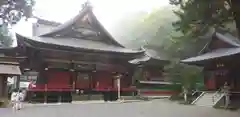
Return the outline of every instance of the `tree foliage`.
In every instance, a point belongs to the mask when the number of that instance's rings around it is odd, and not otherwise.
[[[12,34],[9,30],[8,27],[4,26],[0,27],[0,47],[3,48],[11,47],[11,46],[13,42],[13,38],[12,40],[13,35]]]
[[[195,87],[196,82],[203,82],[198,79],[202,78],[201,73],[201,69],[196,67],[184,65],[179,63],[179,60],[187,57],[196,55],[203,47],[205,44],[205,40],[201,40],[191,39],[187,38],[190,37],[180,31],[182,30],[176,31],[174,26],[171,24],[180,20],[173,11],[173,10],[177,12],[178,8],[169,6],[157,9],[154,9],[151,13],[141,16],[141,19],[137,18],[133,18],[136,20],[130,20],[132,21],[127,23],[132,25],[131,29],[124,30],[123,29],[121,33],[127,34],[126,37],[130,40],[128,45],[133,45],[136,47],[144,46],[148,48],[156,50],[160,55],[163,53],[168,54],[170,60],[172,60],[172,64],[168,66],[164,69],[173,82],[180,83],[190,88]],[[119,26],[127,26],[123,23],[119,23]],[[136,76],[139,77],[141,76]]]
[[[1,0],[0,5],[0,19],[2,20],[2,24],[6,24],[4,23],[10,24],[14,24],[16,23],[24,16],[28,18],[29,17],[32,15],[32,8],[35,3],[34,0]]]
[[[180,61],[173,60],[170,65],[169,65],[165,67],[165,70],[168,74],[168,76],[172,82],[177,83],[181,83],[182,85],[190,90],[192,89],[199,88],[200,85],[197,85],[197,83],[203,84],[203,79],[202,68],[196,67],[197,66],[192,66],[180,63],[178,62]],[[201,86],[200,88],[202,88]]]
[[[12,35],[9,29],[10,29],[12,25],[16,24],[20,19],[24,17],[27,18],[32,16],[32,9],[34,4],[35,4],[34,0],[1,0],[0,3],[0,41],[1,47],[7,47],[11,46],[13,41],[12,36]]]
[[[173,23],[173,25],[177,31],[181,31],[183,34],[189,38],[197,39],[198,36],[201,36],[205,34],[212,28],[219,28],[226,29],[226,24],[233,21],[234,18],[232,8],[231,10],[232,5],[230,1],[231,0],[170,0],[170,4],[174,5],[179,7],[179,9],[174,11],[175,15],[179,17],[179,20]]]
[[[132,40],[128,42],[134,45],[143,46],[157,50],[159,52],[165,51],[170,57],[174,58],[172,64],[167,67],[166,66],[166,70],[172,78],[173,82],[180,82],[184,85],[189,85],[186,87],[193,87],[193,84],[197,82],[199,78],[203,79],[202,73],[200,68],[185,65],[179,63],[179,59],[180,60],[187,57],[196,56],[209,40],[199,37],[204,37],[210,33],[212,29],[219,29],[227,31],[236,31],[236,28],[240,22],[240,16],[237,22],[238,17],[237,6],[240,2],[238,3],[234,0],[169,0],[173,7],[166,7],[153,10],[150,14],[145,14],[145,15],[135,19],[136,23],[132,22],[133,24],[129,32],[125,36]],[[236,27],[229,27],[229,24],[233,25],[236,20]],[[126,25],[119,23],[123,26]]]
[[[173,37],[177,43],[171,47],[175,48],[175,45],[181,45],[179,53],[184,53],[178,57],[180,58],[184,58],[188,56],[192,56],[199,51],[208,40],[209,39],[204,39],[199,37],[205,37],[213,29],[219,29],[224,30],[236,35],[236,31],[240,32],[239,27],[240,20],[238,20],[240,11],[237,11],[235,7],[240,4],[235,0],[169,0],[172,5],[178,7],[178,10],[174,10],[174,14],[178,17],[177,21],[172,23],[173,27],[174,27],[175,31],[180,31],[183,35]],[[194,79],[200,79],[197,77],[202,77],[201,69],[190,66],[184,65],[177,62],[173,63],[167,69],[172,78],[174,82],[180,82],[189,88],[193,86]],[[229,24],[233,24],[235,20],[236,27],[229,26]],[[175,81],[179,78],[176,77],[179,77],[180,81]]]

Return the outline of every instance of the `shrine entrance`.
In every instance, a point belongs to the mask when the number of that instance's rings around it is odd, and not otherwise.
[[[230,80],[228,79],[229,73],[228,75],[228,70],[224,69],[220,70],[216,70],[215,73],[216,88],[217,89],[221,89],[224,85],[225,81],[226,82],[229,84],[231,83],[227,80]]]
[[[205,79],[204,77],[205,84],[207,89],[210,90],[214,91],[218,90],[222,88],[225,82],[228,82],[229,85],[231,83],[227,80],[230,80],[228,79],[229,77],[228,70],[214,70],[212,71],[205,71]]]
[[[240,69],[236,68],[234,70],[233,68],[230,72],[228,81],[229,81],[231,88],[233,92],[240,92]]]

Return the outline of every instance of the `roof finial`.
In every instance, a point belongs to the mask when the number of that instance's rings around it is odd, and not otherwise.
[[[89,0],[86,0],[86,2],[82,4],[82,6],[83,8],[87,7],[91,7],[91,4]]]

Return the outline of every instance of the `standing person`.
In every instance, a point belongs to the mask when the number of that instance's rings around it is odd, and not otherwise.
[[[188,91],[186,87],[184,86],[181,88],[183,89],[184,101],[187,102],[187,97]]]
[[[229,87],[227,82],[225,82],[224,85],[223,90],[225,98],[225,108],[229,108],[228,107],[230,103],[230,87]]]
[[[22,90],[19,90],[18,95],[18,99],[19,97],[18,101],[19,109],[22,109],[23,107],[23,103],[25,96]]]
[[[18,108],[18,102],[17,104],[18,100],[18,94],[17,89],[14,89],[12,92],[11,97],[11,101],[13,110],[17,110]]]

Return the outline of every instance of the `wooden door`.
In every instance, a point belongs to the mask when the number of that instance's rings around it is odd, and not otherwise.
[[[98,89],[104,90],[107,89],[111,89],[113,85],[113,81],[112,74],[110,72],[106,71],[97,71],[94,76],[94,78],[96,82],[95,87]]]
[[[90,89],[90,85],[91,81],[90,82],[91,77],[90,73],[88,73],[78,72],[77,77],[76,84],[76,88],[79,89]]]
[[[48,83],[48,88],[60,89],[63,88],[70,88],[71,86],[70,82],[71,76],[71,72],[63,71],[49,71],[48,74],[48,81],[47,85]]]

